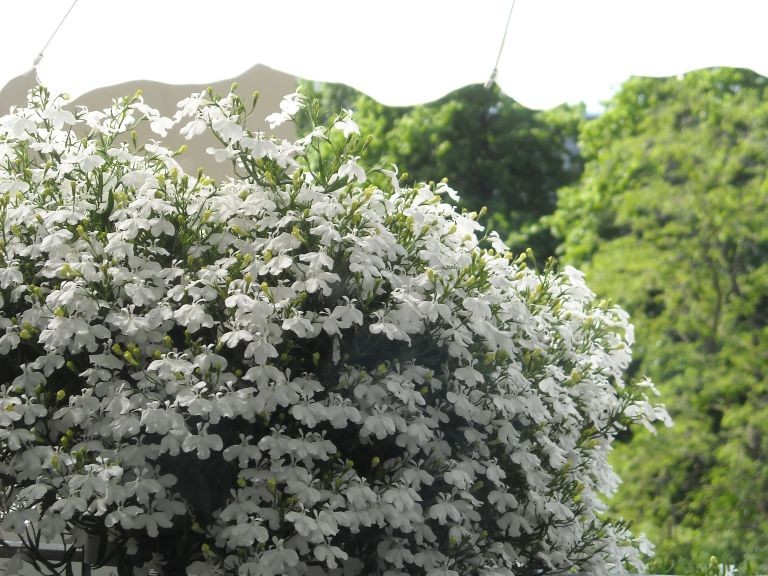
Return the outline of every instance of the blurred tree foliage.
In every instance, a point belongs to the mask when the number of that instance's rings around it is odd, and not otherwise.
[[[751,561],[763,574],[768,568],[768,213],[768,96],[765,78],[745,70],[713,69],[694,72],[677,79],[632,79],[624,85],[602,116],[585,125],[580,142],[586,166],[579,184],[560,190],[558,210],[547,221],[563,241],[562,258],[586,268],[591,287],[627,307],[636,325],[637,339],[635,373],[651,377],[659,386],[676,423],[673,428],[636,436],[619,449],[614,460],[624,484],[614,503],[619,514],[632,519],[658,546],[657,570],[679,570],[684,558],[699,562],[714,554],[723,562]]]
[[[367,155],[408,171],[410,182],[427,181],[445,177],[451,186],[459,192],[462,206],[475,211],[486,205],[489,215],[485,223],[500,234],[516,252],[531,247],[542,262],[555,251],[556,243],[549,229],[540,225],[540,217],[554,212],[558,188],[575,182],[583,168],[576,143],[584,114],[584,108],[564,106],[545,111],[534,111],[520,105],[494,88],[487,89],[479,85],[465,87],[433,103],[409,107],[387,107],[345,85],[304,82],[302,89],[305,94],[318,99],[322,114],[332,115],[341,108],[352,109],[363,134],[372,136]]]

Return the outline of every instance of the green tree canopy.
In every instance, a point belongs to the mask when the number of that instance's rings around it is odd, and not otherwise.
[[[768,274],[768,184],[765,177],[768,160],[768,108],[766,79],[746,70],[716,69],[694,72],[677,79],[634,79],[624,84],[604,115],[585,126],[580,143],[586,170],[578,184],[560,191],[557,213],[548,221],[562,241],[563,258],[586,267],[591,285],[629,310],[635,323],[638,341],[635,371],[649,376],[658,384],[677,425],[656,435],[639,435],[619,451],[615,459],[625,484],[615,504],[621,514],[635,519],[659,547],[659,568],[671,558],[719,556],[723,561],[755,560],[763,571],[768,567]]]
[[[479,85],[465,87],[433,103],[410,107],[388,107],[344,85],[304,83],[304,91],[318,100],[323,111],[336,111],[340,107],[354,109],[354,121],[360,125],[362,132],[373,136],[368,149],[368,157],[408,168],[411,180],[427,180],[441,173],[461,195],[462,205],[471,211],[486,206],[489,212],[488,225],[498,231],[516,251],[531,247],[541,259],[552,254],[556,244],[548,229],[539,226],[539,218],[554,211],[559,188],[575,181],[581,172],[581,162],[576,143],[584,112],[582,107],[561,107],[546,111],[536,111],[525,108],[495,88],[487,89]]]

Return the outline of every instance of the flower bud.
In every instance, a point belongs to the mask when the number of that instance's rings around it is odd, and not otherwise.
[[[292,229],[291,234],[292,236],[301,242],[305,242],[305,238],[303,236],[299,227],[295,225]]]

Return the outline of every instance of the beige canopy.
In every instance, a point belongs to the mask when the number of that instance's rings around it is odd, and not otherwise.
[[[292,125],[284,124],[271,131],[263,120],[268,114],[278,111],[282,97],[295,91],[297,84],[295,77],[261,65],[257,65],[237,77],[218,81],[205,85],[174,85],[151,81],[133,81],[96,89],[81,96],[72,102],[72,106],[83,105],[90,110],[108,107],[115,97],[132,95],[140,88],[146,102],[166,116],[171,116],[176,109],[176,103],[192,93],[204,91],[210,86],[217,94],[226,94],[234,81],[238,84],[237,91],[247,103],[252,93],[258,90],[260,97],[249,123],[250,130],[272,132],[276,137],[289,138],[295,136]],[[186,171],[193,172],[202,166],[210,177],[219,178],[232,173],[227,163],[216,163],[214,159],[204,152],[208,146],[221,146],[212,136],[206,135],[194,139],[186,153],[178,159]],[[11,106],[19,106],[25,104],[27,92],[37,84],[36,73],[32,69],[7,84],[0,92],[0,116],[6,113]],[[174,150],[186,142],[182,137],[169,131],[168,137],[163,140],[163,145]],[[139,133],[139,138],[152,139],[158,138],[146,128]]]

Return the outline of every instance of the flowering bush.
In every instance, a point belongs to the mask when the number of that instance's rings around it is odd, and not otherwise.
[[[596,302],[577,270],[527,269],[524,255],[515,259],[493,234],[479,241],[476,214],[459,214],[443,199],[455,193],[443,183],[405,187],[394,170],[362,168],[365,143],[348,111],[292,143],[245,130],[248,107],[235,95],[195,94],[180,103],[174,119],[163,118],[137,95],[102,111],[68,110],[41,88],[31,92],[29,105],[0,118],[0,465],[2,530],[25,540],[24,558],[53,573],[55,567],[36,553],[40,541],[64,535],[69,547],[100,535],[99,555],[119,564],[123,573],[279,575],[498,575],[555,573],[572,570],[611,575],[641,564],[639,545],[621,524],[604,519],[602,499],[618,482],[606,460],[615,433],[631,423],[667,418],[646,399],[651,383],[624,384],[633,333],[622,310]],[[133,127],[145,122],[159,138],[176,127],[189,139],[210,128],[222,143],[209,151],[217,160],[233,162],[233,178],[220,182],[183,173],[172,152],[156,141],[138,142]],[[294,93],[268,119],[274,126],[302,112],[303,97]]]

